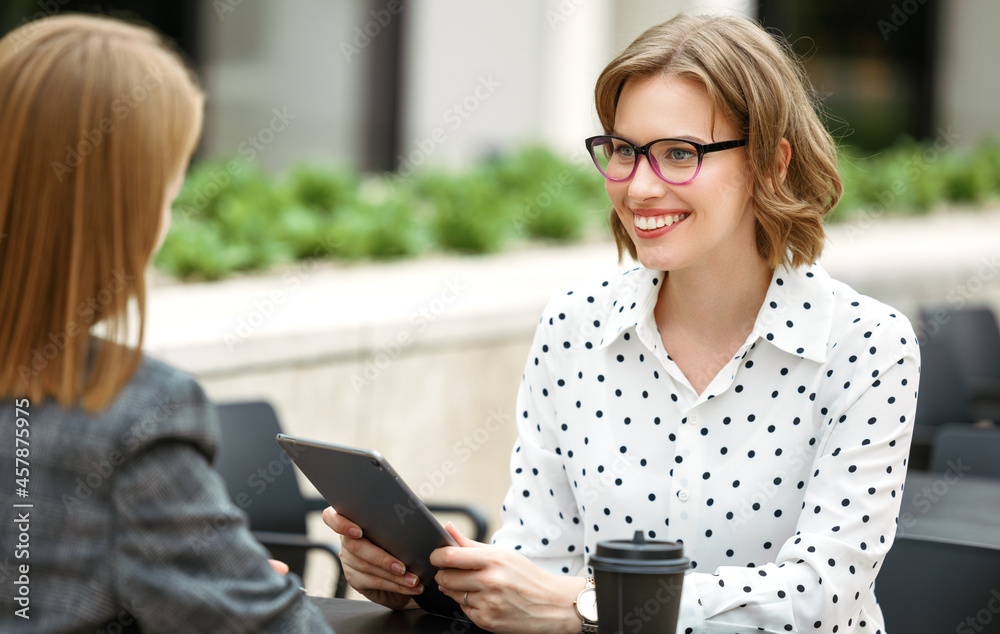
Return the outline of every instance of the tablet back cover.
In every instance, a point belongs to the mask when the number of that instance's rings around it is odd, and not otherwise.
[[[408,571],[418,576],[425,589],[415,600],[420,607],[430,613],[468,621],[459,605],[440,591],[433,578],[437,570],[429,561],[430,553],[438,547],[457,545],[423,503],[402,480],[379,452],[331,444],[280,434],[276,441],[337,512],[361,526],[367,539],[403,562]]]

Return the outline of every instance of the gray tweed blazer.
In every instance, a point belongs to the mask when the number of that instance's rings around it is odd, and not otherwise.
[[[230,501],[224,484],[211,465],[219,437],[215,410],[198,384],[189,375],[145,357],[132,379],[108,408],[96,416],[79,409],[63,409],[51,401],[30,404],[24,399],[0,401],[0,632],[61,632],[332,632],[317,608],[306,599],[296,576],[282,577],[269,567],[266,550],[251,537],[245,514]]]

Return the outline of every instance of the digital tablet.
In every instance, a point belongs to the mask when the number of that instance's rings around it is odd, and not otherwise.
[[[362,527],[365,538],[403,562],[407,570],[417,576],[424,587],[424,593],[413,597],[418,605],[429,613],[465,621],[470,621],[457,603],[439,590],[434,578],[438,569],[429,562],[430,553],[438,547],[458,545],[379,452],[337,445],[283,434],[276,436],[277,443],[337,512]]]

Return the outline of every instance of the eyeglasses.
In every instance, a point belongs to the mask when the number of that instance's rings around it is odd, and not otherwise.
[[[630,180],[637,170],[639,156],[645,155],[654,173],[665,182],[675,185],[682,185],[692,182],[700,171],[703,156],[708,153],[738,148],[747,145],[747,140],[735,140],[704,144],[673,138],[657,139],[643,146],[639,146],[627,140],[616,136],[602,135],[586,139],[586,146],[597,168],[609,180],[616,182]]]

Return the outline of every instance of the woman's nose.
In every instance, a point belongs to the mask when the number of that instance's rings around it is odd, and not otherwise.
[[[638,159],[638,164],[635,172],[630,180],[628,191],[630,197],[634,200],[643,200],[661,197],[666,193],[667,183],[660,178],[654,171],[647,156],[640,156]]]

